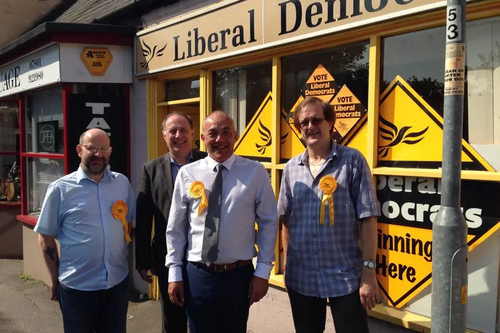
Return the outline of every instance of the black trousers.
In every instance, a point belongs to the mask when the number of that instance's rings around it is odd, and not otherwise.
[[[187,333],[187,316],[184,308],[171,303],[168,293],[168,268],[164,267],[159,269],[155,269],[155,274],[157,275],[158,279],[160,293],[160,297],[162,312],[162,319],[163,333]]]
[[[246,265],[224,272],[217,272],[211,271],[205,268],[188,263],[184,277],[184,285],[186,300],[186,305],[189,321],[190,333],[246,333],[250,305],[248,296],[249,286],[252,279],[254,270],[253,265]]]
[[[307,296],[301,294],[288,288],[288,293],[291,305],[295,329],[297,333],[321,333],[325,331],[326,311],[327,299]],[[361,303],[359,295],[359,289],[354,292],[345,296],[335,297],[329,297],[329,302],[334,322],[336,333],[369,333],[367,318],[367,314]]]

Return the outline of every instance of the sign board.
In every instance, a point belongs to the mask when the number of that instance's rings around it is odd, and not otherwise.
[[[398,75],[382,94],[380,103],[379,118],[379,132],[378,165],[383,166],[413,167],[420,168],[437,168],[441,167],[443,143],[443,118]],[[470,170],[495,171],[466,141],[462,139],[462,168]]]
[[[37,151],[40,152],[58,153],[58,145],[59,147],[58,138],[58,121],[57,120],[53,121],[37,122]]]
[[[236,143],[234,150],[236,154],[244,157],[248,157],[255,160],[263,162],[270,162],[272,153],[271,148],[273,138],[272,131],[272,94],[269,92],[245,129],[242,135]]]
[[[366,111],[365,107],[346,85],[344,85],[335,97],[330,103],[332,106],[336,116],[335,130],[341,138],[344,138],[357,122]]]
[[[85,131],[92,128],[101,128],[108,134],[113,149],[110,158],[110,166],[112,171],[116,171],[127,175],[127,141],[128,125],[126,121],[126,101],[123,97],[117,96],[104,96],[80,94],[70,94],[68,100],[69,105],[68,110],[68,133],[70,133],[69,146],[74,148],[78,145],[80,135]],[[80,159],[77,154],[70,154],[69,158],[70,166],[70,171],[76,171],[80,163]]]
[[[432,282],[432,224],[440,208],[441,183],[440,179],[420,177],[386,176],[378,175],[377,180],[377,194],[381,207],[381,215],[378,220],[376,270],[380,290],[391,306],[401,308]],[[418,165],[429,168],[436,168],[441,165],[443,120],[401,77],[397,77],[381,96],[379,124],[379,165],[394,165],[413,166]],[[500,193],[500,183],[482,181],[462,180],[461,207],[468,225],[468,244],[471,251],[500,228],[500,207],[493,193]],[[366,156],[367,150],[367,114],[365,114],[343,141],[345,145],[358,149]],[[464,166],[473,167],[479,170],[492,170],[491,166],[464,140],[462,150],[462,162]],[[400,149],[399,144],[407,147]]]
[[[93,48],[85,47],[80,55],[80,59],[82,60],[90,74],[93,76],[104,76],[109,66],[113,59],[113,56],[107,48]]]
[[[353,28],[445,7],[447,2],[440,0],[383,0],[318,1],[312,0],[248,0],[244,1],[230,0],[215,4],[201,10],[178,17],[138,33],[135,42],[136,75],[145,75],[188,66],[285,44],[313,38]]]
[[[0,68],[0,98],[21,92],[41,87],[61,81],[60,66],[59,49],[59,45],[53,45],[49,47],[31,54]]]
[[[381,215],[378,221],[376,266],[376,272],[380,290],[387,300],[389,305],[400,308],[432,282],[432,224],[440,208],[441,180],[432,178],[392,176],[377,176],[377,195],[381,205]],[[462,180],[461,207],[468,225],[468,243],[470,252],[500,228],[500,208],[496,197],[491,193],[500,193],[500,183],[480,181]]]
[[[307,81],[302,91],[303,97],[315,97],[319,98],[325,102],[328,103],[331,99],[338,91],[338,85],[335,80],[332,76],[323,66],[324,65],[319,64]]]

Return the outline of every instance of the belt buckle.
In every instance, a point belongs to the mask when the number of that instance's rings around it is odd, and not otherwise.
[[[227,270],[227,264],[219,265],[214,264],[214,272],[223,272]],[[220,266],[222,268],[217,268]]]

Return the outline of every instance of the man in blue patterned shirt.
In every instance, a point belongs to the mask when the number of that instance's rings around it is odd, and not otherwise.
[[[285,280],[290,300],[296,333],[324,332],[325,326],[327,297],[329,302],[337,333],[368,332],[366,309],[374,308],[379,299],[375,268],[377,215],[380,215],[371,173],[365,159],[359,151],[338,145],[330,139],[335,120],[335,113],[330,105],[315,97],[309,97],[299,104],[294,113],[294,125],[300,132],[307,146],[306,152],[290,159],[283,172],[278,205],[278,213],[283,225],[282,233],[285,258]]]

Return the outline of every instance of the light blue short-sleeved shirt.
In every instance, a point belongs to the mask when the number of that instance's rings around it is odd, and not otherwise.
[[[80,166],[77,171],[67,175],[52,183],[48,188],[37,224],[34,231],[43,234],[56,236],[61,246],[60,250],[59,281],[66,286],[74,289],[86,291],[109,289],[121,282],[128,275],[127,246],[121,221],[114,218],[112,214],[112,206],[117,200],[124,200],[128,205],[127,221],[132,221],[135,217],[135,196],[127,178],[122,174],[106,170],[103,178],[100,183],[93,182]]]

